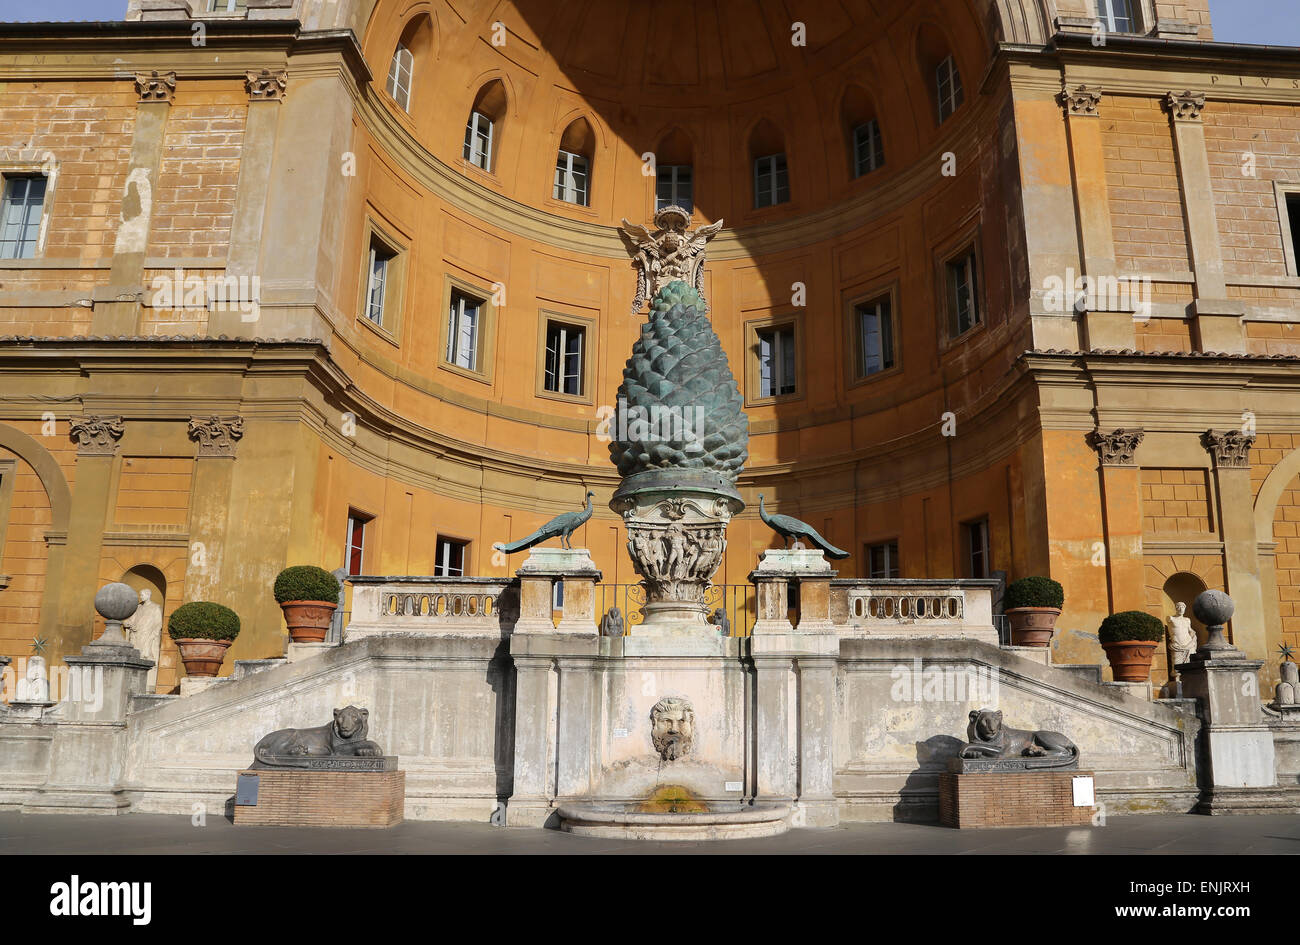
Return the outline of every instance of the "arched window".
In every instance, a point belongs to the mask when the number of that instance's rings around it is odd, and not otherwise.
[[[883,167],[885,154],[882,134],[873,101],[862,89],[855,86],[848,89],[842,102],[842,123],[847,136],[851,177],[857,178]]]
[[[775,125],[765,119],[756,126],[750,137],[750,154],[753,166],[754,204],[756,209],[777,205],[790,201],[788,166],[783,137]]]
[[[680,129],[674,129],[662,139],[655,152],[656,166],[656,210],[672,205],[681,207],[688,211],[693,211],[693,188],[694,184],[693,151],[690,140]]]
[[[594,132],[585,118],[578,118],[569,125],[562,136],[557,158],[553,188],[553,199],[582,206],[589,206],[592,165],[592,155],[594,151]]]
[[[400,41],[395,50],[391,61],[387,85],[388,94],[406,111],[410,112],[410,94],[414,62],[413,52]]]
[[[500,127],[506,111],[506,97],[503,83],[499,80],[493,80],[481,89],[476,97],[467,122],[463,151],[464,160],[490,173],[494,166],[496,147],[500,132]]]
[[[922,28],[917,40],[917,54],[918,62],[926,78],[936,109],[937,123],[942,124],[964,103],[964,87],[956,61],[944,36],[936,29],[927,25]]]
[[[432,21],[428,14],[419,14],[411,19],[405,26],[399,38],[390,61],[386,86],[389,96],[409,114],[415,95],[415,74],[418,66],[422,71],[421,88],[427,90],[430,84],[431,72],[423,67],[432,60],[433,38]]]

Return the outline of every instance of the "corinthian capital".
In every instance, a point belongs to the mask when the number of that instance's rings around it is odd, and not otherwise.
[[[1097,117],[1099,113],[1099,105],[1102,94],[1099,87],[1080,84],[1073,88],[1066,87],[1058,96],[1058,100],[1065,108],[1068,115]]]
[[[124,424],[122,416],[86,416],[70,420],[70,435],[78,441],[78,455],[113,455],[116,451],[118,443],[124,432]]]
[[[1164,103],[1173,119],[1177,121],[1200,121],[1203,107],[1206,103],[1206,95],[1202,93],[1197,93],[1189,91],[1167,93]]]
[[[226,418],[213,416],[205,418],[192,418],[189,423],[189,437],[199,443],[198,456],[203,457],[211,456],[234,457],[236,442],[242,437],[243,419],[238,416]]]
[[[1233,430],[1222,432],[1208,430],[1202,436],[1202,443],[1213,458],[1216,468],[1250,468],[1249,452],[1255,440],[1255,435]]]
[[[1135,466],[1135,450],[1144,438],[1144,432],[1140,430],[1126,430],[1121,428],[1105,434],[1099,430],[1088,434],[1088,442],[1098,452],[1102,466]]]

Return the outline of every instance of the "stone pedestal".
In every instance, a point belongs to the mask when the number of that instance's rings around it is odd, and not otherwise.
[[[142,658],[134,647],[106,636],[83,647],[81,655],[64,657],[70,669],[68,696],[47,713],[59,720],[59,737],[53,741],[46,783],[33,793],[22,807],[23,813],[125,813],[131,805],[121,785],[125,760],[126,715],[132,695],[146,692],[148,672],[155,664]]]
[[[719,474],[701,470],[667,469],[643,472],[625,479],[609,504],[612,510],[621,514],[628,532],[628,551],[637,572],[642,576],[646,592],[643,623],[632,627],[631,636],[678,636],[717,633],[707,621],[706,591],[726,549],[725,531],[730,519],[744,507],[730,480]]]
[[[1276,786],[1276,778],[1273,737],[1264,720],[1258,688],[1258,673],[1264,662],[1247,658],[1239,651],[1233,650],[1200,651],[1188,662],[1177,666],[1184,696],[1197,699],[1204,724],[1202,732],[1208,765],[1208,782],[1198,809],[1205,813],[1224,813],[1239,808],[1241,788],[1268,789]]]
[[[839,819],[832,787],[833,765],[831,736],[834,708],[834,668],[840,645],[830,617],[830,581],[836,576],[821,550],[775,550],[762,551],[758,568],[749,575],[756,588],[756,622],[748,644],[756,672],[758,744],[756,762],[758,799],[796,801],[791,823],[797,827],[835,826]],[[790,624],[787,605],[790,586],[797,588],[799,599],[799,626]],[[792,740],[790,718],[798,719]]]
[[[942,772],[939,777],[940,824],[955,828],[1043,826],[1090,826],[1096,809],[1094,805],[1074,806],[1074,778],[1094,776],[1092,771],[1069,770],[1044,772],[968,773]]]
[[[519,614],[509,645],[516,671],[515,718],[514,791],[507,810],[507,823],[512,826],[539,826],[551,819],[560,782],[573,782],[577,776],[572,759],[590,756],[590,662],[597,654],[600,640],[595,619],[595,587],[602,577],[586,549],[535,548],[516,573],[520,583]],[[564,597],[559,626],[553,620],[553,584],[562,580]],[[557,761],[562,754],[567,760],[562,764]]]

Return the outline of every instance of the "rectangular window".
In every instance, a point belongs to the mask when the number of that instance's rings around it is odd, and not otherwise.
[[[955,260],[949,261],[946,266],[948,283],[949,329],[950,337],[955,338],[963,334],[981,322],[981,313],[979,307],[975,252],[971,250]]]
[[[868,545],[868,556],[869,578],[884,579],[896,578],[900,577],[898,544],[896,540],[887,542]]]
[[[894,367],[894,333],[890,297],[884,297],[856,306],[858,357],[858,377],[865,377]]]
[[[795,335],[793,326],[759,329],[757,350],[759,379],[759,397],[769,397],[793,394],[796,390],[796,369]]]
[[[463,153],[464,159],[484,170],[491,171],[494,124],[487,116],[477,111],[472,111],[466,129]]]
[[[953,57],[948,55],[937,67],[936,74],[939,123],[945,122],[964,101],[962,82]]]
[[[47,185],[46,177],[39,175],[27,176],[4,176],[3,181],[3,194],[0,200],[0,259],[15,259],[34,258],[37,247]]]
[[[659,165],[657,169],[656,194],[656,210],[672,205],[678,206],[688,211],[693,211],[693,198],[692,167],[688,165]]]
[[[964,524],[963,529],[965,533],[969,578],[987,578],[991,573],[988,520],[985,518]]]
[[[1137,31],[1137,23],[1132,11],[1131,0],[1097,0],[1097,17],[1109,32],[1132,33]]]
[[[1285,193],[1285,204],[1289,225],[1289,232],[1283,235],[1284,239],[1290,238],[1292,250],[1291,257],[1294,262],[1292,274],[1300,274],[1300,193]]]
[[[589,206],[589,166],[587,157],[560,149],[558,153],[553,190],[554,199],[583,206]]]
[[[446,359],[448,363],[473,371],[477,370],[480,318],[483,301],[453,288],[451,292]]]
[[[883,143],[877,119],[873,119],[853,129],[854,173],[856,178],[882,167],[884,161]]]
[[[380,326],[384,326],[384,313],[392,262],[397,255],[376,238],[372,236],[369,255],[368,278],[365,312],[366,317],[373,323]]]
[[[453,576],[462,576],[464,572],[464,562],[467,543],[439,536],[436,541],[436,553],[434,575],[442,577]]]
[[[363,575],[366,525],[373,519],[350,510],[348,520],[346,552],[346,568],[349,576]]]
[[[785,153],[771,155],[755,158],[754,165],[755,208],[762,208],[787,202],[789,198],[788,171]]]
[[[232,12],[247,9],[247,0],[209,0],[208,9],[209,12]]]
[[[583,396],[583,377],[585,338],[585,330],[581,327],[554,321],[547,322],[546,354],[544,376],[544,390],[576,396]]]
[[[400,42],[396,48],[391,62],[387,85],[388,94],[405,110],[409,112],[411,82],[413,67],[413,53]]]

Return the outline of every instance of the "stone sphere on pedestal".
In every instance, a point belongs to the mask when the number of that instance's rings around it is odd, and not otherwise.
[[[1230,596],[1220,590],[1207,590],[1199,595],[1193,602],[1193,614],[1208,627],[1224,625],[1231,618],[1235,610],[1235,605]]]
[[[123,621],[134,613],[138,605],[138,593],[125,583],[115,582],[103,586],[97,593],[94,599],[94,604],[97,611],[106,621]]]

